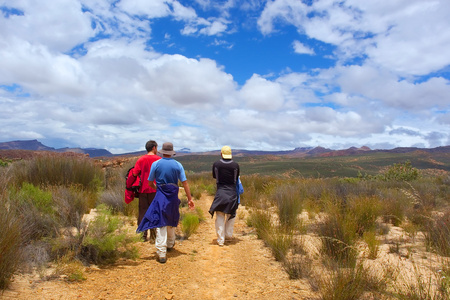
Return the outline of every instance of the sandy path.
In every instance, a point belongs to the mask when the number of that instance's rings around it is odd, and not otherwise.
[[[25,276],[17,276],[10,289],[0,296],[1,299],[306,299],[310,294],[304,284],[297,280],[289,280],[280,263],[276,262],[269,251],[246,224],[244,219],[239,218],[239,212],[235,225],[235,239],[221,248],[215,242],[214,220],[210,218],[207,212],[212,200],[210,196],[194,202],[205,212],[206,221],[202,222],[197,232],[185,241],[176,241],[175,251],[168,253],[167,264],[157,263],[154,245],[147,243],[139,243],[141,258],[136,261],[123,261],[107,268],[89,268],[87,272],[87,280],[79,283],[69,283],[62,280],[42,281]]]

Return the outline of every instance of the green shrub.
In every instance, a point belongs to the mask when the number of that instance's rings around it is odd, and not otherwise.
[[[4,167],[8,166],[9,163],[10,162],[1,158],[0,159],[0,167]]]
[[[410,181],[415,180],[419,177],[419,173],[418,169],[414,168],[411,163],[410,161],[407,161],[403,163],[397,163],[387,169],[387,170],[383,175],[383,179],[387,181],[393,180],[398,181]]]
[[[186,213],[182,215],[181,222],[181,228],[185,239],[188,239],[192,234],[196,232],[199,226],[200,221],[198,216],[196,214],[190,213]]]
[[[53,201],[51,192],[45,191],[37,187],[32,184],[27,183],[23,183],[23,184],[17,196],[19,197],[19,201],[26,205],[34,206],[38,210],[43,214],[47,214],[54,215],[56,212],[53,205]]]
[[[30,235],[34,240],[38,240],[44,237],[53,237],[57,235],[60,227],[59,220],[55,209],[51,192],[45,191],[31,184],[24,182],[22,188],[17,191],[13,190],[11,193],[11,203],[17,210],[18,217],[26,224],[30,231]]]
[[[116,262],[118,258],[129,258],[134,259],[138,257],[138,249],[133,245],[141,239],[138,235],[129,235],[123,229],[124,222],[118,217],[113,215],[110,209],[104,205],[99,205],[97,208],[99,215],[90,223],[88,227],[82,243],[83,248],[81,252],[82,257],[88,261],[98,264],[104,264]]]

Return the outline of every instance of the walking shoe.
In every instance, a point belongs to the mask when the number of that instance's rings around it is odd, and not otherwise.
[[[167,252],[170,252],[174,250],[174,246],[169,248],[168,246],[167,248]]]
[[[167,260],[166,257],[159,257],[158,259],[159,263],[163,263],[162,264],[166,263]]]
[[[142,240],[145,242],[148,241],[148,230],[147,230],[143,232]]]

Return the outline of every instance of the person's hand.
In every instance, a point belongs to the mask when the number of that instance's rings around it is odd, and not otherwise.
[[[195,205],[193,201],[191,200],[193,199],[189,200],[188,199],[188,203],[189,209],[193,210],[195,207]]]

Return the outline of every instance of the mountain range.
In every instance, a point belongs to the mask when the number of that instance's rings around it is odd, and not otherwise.
[[[23,150],[42,151],[61,152],[59,153],[68,152],[74,152],[76,153],[87,154],[91,157],[102,157],[100,156],[108,157],[114,155],[108,151],[104,149],[88,148],[60,148],[58,149],[51,147],[46,146],[37,140],[22,140],[20,141],[16,141],[4,142],[0,143],[0,150]]]
[[[233,149],[233,155],[237,157],[256,155],[278,155],[293,157],[320,157],[343,156],[355,155],[363,153],[372,152],[406,153],[416,151],[420,151],[432,153],[450,153],[450,146],[444,146],[432,148],[400,147],[388,150],[373,150],[365,146],[359,148],[353,147],[341,150],[335,150],[319,147],[301,147],[286,151],[258,151]],[[30,150],[35,151],[70,152],[87,154],[91,157],[105,157],[128,156],[136,156],[145,154],[146,152],[142,151],[120,154],[113,154],[106,149],[86,148],[61,148],[57,149],[46,146],[37,140],[20,140],[0,143],[0,150]],[[192,155],[220,155],[220,150],[201,152],[192,152],[188,149],[182,149],[177,151],[177,156]]]

